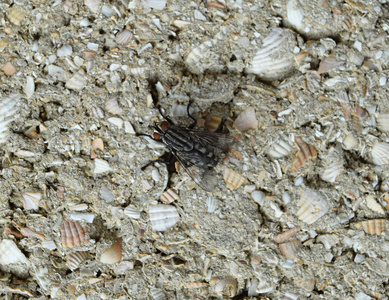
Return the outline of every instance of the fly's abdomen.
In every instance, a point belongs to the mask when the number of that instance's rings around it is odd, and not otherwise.
[[[162,140],[168,146],[172,148],[177,151],[191,151],[194,147],[194,145],[189,135],[182,131],[176,130],[172,128],[169,128],[165,133]]]

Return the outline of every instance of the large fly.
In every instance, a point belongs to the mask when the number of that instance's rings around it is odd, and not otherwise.
[[[163,143],[169,150],[169,159],[165,161],[158,159],[150,162],[141,169],[143,170],[150,165],[156,162],[169,163],[174,156],[189,176],[202,188],[207,191],[211,191],[215,185],[215,175],[214,168],[217,164],[222,154],[228,152],[234,140],[233,138],[223,133],[213,132],[203,129],[195,128],[196,124],[196,120],[189,112],[189,108],[192,102],[187,105],[187,114],[194,122],[188,127],[174,125],[172,120],[161,113],[165,120],[158,124],[154,124],[155,131],[152,136],[144,134],[137,134],[147,136],[158,142]]]

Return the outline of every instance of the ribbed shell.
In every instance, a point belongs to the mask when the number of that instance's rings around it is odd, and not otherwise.
[[[378,235],[382,233],[385,229],[386,225],[386,220],[384,219],[372,219],[370,220],[364,221],[357,223],[354,224],[357,229],[363,228],[364,231],[369,234],[374,234]]]
[[[116,35],[115,40],[118,44],[125,44],[130,41],[133,37],[133,33],[128,30],[129,29],[124,29]]]
[[[226,168],[224,171],[223,177],[227,187],[229,190],[233,190],[237,189],[242,185],[247,183],[247,179],[241,175],[241,174],[236,171]]]
[[[0,144],[1,144],[7,141],[7,135],[8,125],[13,119],[13,115],[17,112],[18,108],[18,103],[22,95],[18,94],[11,94],[6,97],[0,101]]]
[[[328,165],[323,171],[320,175],[321,179],[328,182],[333,183],[335,182],[337,177],[342,173],[344,169],[343,166],[343,161],[339,159],[336,160]]]
[[[78,221],[64,221],[61,227],[61,242],[63,247],[70,247],[79,246],[84,244],[84,245],[89,243],[89,239],[85,237],[86,229],[86,228],[81,227],[81,226]]]
[[[17,263],[23,263],[29,265],[30,263],[26,257],[17,246],[14,241],[7,239],[3,239],[0,243],[0,265],[5,265]]]
[[[381,113],[379,114],[376,119],[377,123],[377,126],[379,130],[385,132],[389,132],[389,111],[385,111],[387,112]]]
[[[163,193],[160,198],[163,203],[168,204],[169,204],[178,199],[179,199],[179,197],[175,191],[174,189],[169,189]]]
[[[302,246],[301,240],[295,239],[288,242],[283,243],[278,245],[281,252],[285,257],[293,259],[297,257],[297,254],[300,249]]]
[[[153,230],[158,231],[163,231],[168,229],[172,227],[179,221],[180,217],[175,207],[171,205],[157,205],[153,206],[149,206],[149,215],[151,223]]]
[[[81,263],[88,257],[88,252],[76,252],[69,254],[67,258],[67,265],[69,268],[72,271],[78,268]]]
[[[387,143],[381,142],[383,143],[378,143],[372,146],[371,153],[373,163],[376,165],[384,165],[389,164],[389,144]]]
[[[293,149],[294,148],[292,143],[289,139],[285,134],[282,134],[277,141],[273,143],[267,152],[267,154],[273,158],[277,159],[288,155]]]
[[[292,172],[301,167],[304,162],[311,158],[315,158],[317,157],[317,153],[316,148],[312,145],[308,144],[303,141],[301,137],[297,137],[296,136],[295,141],[300,150],[297,153],[295,159],[292,164],[291,170]]]
[[[304,222],[308,224],[312,224],[320,218],[327,213],[330,207],[328,203],[321,194],[322,193],[312,190],[305,190],[301,195],[300,199],[297,205],[301,207],[300,208],[297,213],[298,218]]]

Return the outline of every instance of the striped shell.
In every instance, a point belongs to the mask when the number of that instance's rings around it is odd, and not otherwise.
[[[127,29],[124,29],[116,35],[115,40],[118,44],[122,44],[123,45],[130,41],[133,37],[133,33]]]
[[[179,197],[175,191],[174,189],[169,189],[163,193],[160,198],[163,203],[168,204],[169,204],[178,199],[179,199]]]
[[[375,146],[374,144],[371,150],[371,154],[372,160],[375,165],[384,165],[389,164],[389,143],[385,143],[384,142],[380,143],[376,143]]]
[[[149,214],[151,223],[153,230],[158,231],[163,231],[168,229],[172,227],[179,221],[180,217],[175,207],[171,205],[163,205],[159,204],[161,205],[150,206],[149,210]]]
[[[288,155],[293,149],[294,148],[292,143],[289,138],[285,134],[281,134],[277,141],[274,142],[271,146],[267,152],[268,155],[275,159],[283,157]]]
[[[301,240],[295,239],[288,242],[283,243],[278,245],[281,252],[284,256],[288,258],[295,259],[297,256],[298,251],[299,251],[302,246]]]
[[[78,221],[64,221],[61,227],[61,242],[63,247],[71,247],[85,245],[89,243],[89,239],[85,236],[86,231],[87,231],[86,227],[82,228]]]
[[[295,142],[299,148],[300,149],[296,155],[295,159],[292,164],[291,170],[292,172],[301,167],[303,163],[311,158],[315,158],[317,157],[317,153],[316,148],[312,145],[308,144],[303,141],[301,137],[295,137]]]
[[[223,177],[227,187],[229,190],[233,190],[237,189],[242,185],[247,183],[247,179],[244,177],[239,173],[231,169],[227,168],[224,171]]]
[[[70,254],[69,254],[67,258],[67,265],[69,268],[72,271],[78,268],[81,263],[89,256],[88,253],[89,252],[75,252]]]
[[[389,111],[386,111],[386,112],[378,114],[377,118],[376,116],[377,126],[380,131],[386,132],[389,132]]]
[[[298,218],[304,222],[308,224],[312,224],[320,218],[327,213],[330,207],[328,203],[324,198],[321,193],[313,190],[305,190],[301,195],[300,199],[297,204],[300,208],[297,213]]]
[[[363,228],[364,231],[369,234],[374,234],[378,235],[382,233],[385,229],[386,226],[385,219],[373,219],[369,220],[356,223],[353,225],[358,229]]]

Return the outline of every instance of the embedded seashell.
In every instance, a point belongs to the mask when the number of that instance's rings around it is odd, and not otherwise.
[[[21,263],[29,265],[30,263],[28,259],[26,257],[12,240],[7,239],[3,239],[0,243],[0,265],[8,265],[10,264]]]
[[[261,48],[255,55],[250,65],[246,70],[246,72],[255,74],[259,77],[266,80],[273,80],[285,78],[295,67],[295,61],[293,51],[296,44],[295,38],[291,31],[278,28],[273,28],[271,32],[263,39]]]
[[[381,205],[377,202],[374,196],[368,195],[366,198],[366,204],[368,208],[380,214],[385,214],[385,212]]]
[[[389,111],[386,111],[386,112],[378,114],[377,118],[376,116],[377,126],[380,131],[386,132],[389,132]]]
[[[280,135],[280,136],[277,141],[273,143],[267,152],[268,155],[275,159],[283,157],[288,155],[293,149],[293,145],[289,138],[284,134]]]
[[[278,235],[274,238],[274,240],[276,243],[280,243],[292,237],[299,231],[300,231],[301,227],[299,226],[295,226],[295,227],[284,232]]]
[[[316,148],[312,145],[308,144],[303,141],[301,137],[295,137],[295,142],[299,148],[300,149],[297,153],[295,159],[292,164],[291,170],[292,172],[301,167],[304,162],[311,158],[315,158],[317,157],[317,153]]]
[[[136,219],[140,219],[140,213],[142,212],[133,205],[128,205],[124,210],[124,214],[125,214],[131,218]]]
[[[92,107],[91,110],[92,114],[97,118],[99,119],[103,119],[105,117],[105,113],[104,113],[103,109],[102,109],[99,107]]]
[[[327,213],[330,207],[328,203],[321,194],[322,193],[312,190],[305,190],[301,195],[300,199],[297,204],[300,208],[297,213],[298,218],[302,221],[308,224],[312,224],[320,218]]]
[[[107,111],[112,114],[117,115],[122,113],[122,109],[119,106],[117,99],[117,94],[110,98],[110,99],[106,101],[105,106],[106,111]]]
[[[42,194],[39,192],[28,192],[22,195],[23,206],[25,210],[35,210],[39,208],[39,204],[42,197]]]
[[[301,288],[302,288],[308,292],[313,291],[313,290],[315,286],[315,279],[313,278],[302,278],[304,279],[299,279],[294,281],[295,285]]]
[[[85,236],[86,231],[87,231],[86,227],[82,228],[78,221],[64,221],[62,225],[60,230],[61,232],[61,242],[63,247],[70,247],[79,246],[83,244],[85,245],[89,243],[89,239]]]
[[[130,41],[133,37],[133,33],[127,29],[124,29],[116,35],[115,40],[118,44],[122,44],[123,45]]]
[[[333,183],[335,182],[337,177],[342,173],[344,169],[343,166],[343,162],[341,159],[337,159],[326,167],[322,173],[320,175],[321,179],[328,182]]]
[[[27,76],[26,79],[26,84],[23,88],[23,92],[25,93],[27,99],[29,99],[31,98],[33,94],[35,89],[35,85],[34,78],[31,76]]]
[[[237,189],[242,185],[247,183],[247,179],[244,177],[239,173],[231,169],[227,168],[224,170],[223,177],[227,187],[229,190],[233,190]]]
[[[26,13],[22,12],[15,8],[9,13],[7,17],[12,23],[18,26],[20,25],[23,18],[25,17]]]
[[[43,240],[41,244],[43,248],[47,249],[51,251],[56,249],[57,247],[54,241],[52,240]]]
[[[246,131],[250,129],[254,129],[258,127],[258,122],[256,119],[255,111],[253,107],[249,107],[238,116],[233,125],[238,131],[242,132]]]
[[[10,76],[14,75],[17,71],[17,69],[13,66],[11,62],[7,62],[1,69],[3,71],[5,75]]]
[[[287,3],[286,7],[287,19],[290,24],[298,30],[303,30],[304,26],[303,22],[304,16],[303,11],[300,5],[297,0],[289,0]]]
[[[209,119],[207,123],[207,127],[209,131],[216,131],[220,126],[222,121],[222,117],[221,117],[217,115],[212,115],[210,119]]]
[[[334,234],[326,234],[322,235],[319,235],[316,239],[317,243],[318,242],[324,243],[323,244],[326,249],[326,250],[330,250],[332,246],[333,246],[338,243],[340,239],[338,235]]]
[[[159,10],[163,10],[165,8],[167,1],[168,0],[147,0],[147,3],[149,7]]]
[[[299,239],[295,239],[288,242],[282,243],[278,245],[281,252],[284,256],[288,258],[293,259],[297,258],[297,254],[302,245],[301,241]]]
[[[84,4],[94,13],[96,14],[100,12],[101,0],[84,0]]]
[[[118,263],[115,268],[115,273],[119,275],[123,275],[127,273],[127,271],[133,269],[134,267],[134,261],[122,261]]]
[[[93,223],[93,221],[96,215],[93,213],[69,213],[69,218],[70,218],[75,221],[85,221],[89,223]]]
[[[156,300],[162,300],[165,296],[165,294],[162,289],[155,288],[151,288],[150,291],[150,293],[153,299]]]
[[[207,207],[207,212],[210,213],[214,213],[216,209],[216,201],[214,197],[209,196],[209,198],[208,196],[206,202],[208,209]]]
[[[120,238],[109,248],[105,250],[102,254],[100,258],[100,260],[102,263],[111,264],[117,263],[121,261],[122,257],[122,243],[121,245],[122,239]]]
[[[236,279],[235,279],[231,277],[228,277],[224,279],[220,279],[216,281],[214,289],[215,293],[222,296],[231,297],[229,298],[234,297],[237,293],[237,289],[238,287]]]
[[[169,189],[163,193],[160,197],[161,201],[166,204],[169,204],[173,202],[174,201],[179,199],[179,197],[175,191],[174,189]]]
[[[79,91],[83,89],[86,86],[87,82],[87,78],[85,74],[82,70],[81,70],[76,73],[66,82],[65,87],[68,89],[76,90]]]
[[[92,148],[95,150],[99,149],[99,150],[103,151],[104,149],[104,144],[102,139],[100,138],[93,140],[92,143]]]
[[[163,231],[168,229],[172,227],[178,222],[180,217],[175,207],[171,205],[157,205],[153,206],[150,206],[149,211],[149,215],[151,223],[153,230],[158,231]]]
[[[67,265],[71,271],[76,270],[83,261],[89,256],[88,252],[75,252],[70,254],[69,254],[67,258]]]
[[[23,236],[28,237],[35,237],[42,240],[46,240],[45,239],[44,235],[38,232],[26,227],[22,227],[21,229],[20,227],[20,232]]]
[[[389,164],[389,143],[385,143],[384,142],[380,143],[377,143],[372,147],[371,152],[372,160],[375,165],[384,165]]]
[[[343,141],[344,149],[348,150],[352,150],[356,148],[358,145],[358,141],[352,134],[348,134],[344,139]]]
[[[327,72],[332,69],[345,63],[345,61],[337,61],[335,57],[333,56],[329,56],[326,58],[321,62],[318,70],[317,73],[320,74]]]
[[[112,169],[106,161],[101,159],[96,158],[95,161],[95,165],[94,174],[100,174],[105,172],[112,171]]]
[[[384,219],[373,219],[369,220],[357,223],[354,224],[355,228],[359,229],[362,228],[363,228],[364,231],[369,234],[374,234],[378,235],[382,233],[385,229],[386,223],[385,224],[386,220]]]

